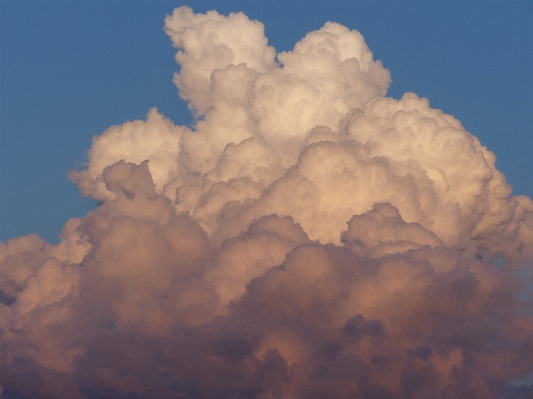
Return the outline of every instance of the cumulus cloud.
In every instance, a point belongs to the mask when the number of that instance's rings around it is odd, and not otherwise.
[[[215,11],[199,15],[182,6],[165,19],[165,30],[176,49],[180,71],[172,79],[197,119],[195,127],[176,126],[153,108],[144,120],[111,127],[93,140],[86,169],[69,173],[82,194],[100,201],[98,208],[65,224],[59,245],[50,245],[34,234],[0,243],[0,390],[4,398],[411,398],[520,398],[530,394],[533,369],[533,311],[531,298],[533,257],[533,201],[526,196],[511,197],[511,189],[495,165],[496,157],[453,117],[430,107],[428,100],[407,92],[400,101],[385,96],[391,76],[367,47],[360,33],[331,21],[307,35],[290,51],[278,54],[267,42],[262,24],[236,12],[224,17]]]

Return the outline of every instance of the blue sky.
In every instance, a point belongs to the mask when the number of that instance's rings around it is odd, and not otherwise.
[[[95,206],[95,201],[81,197],[66,175],[69,170],[82,167],[92,136],[100,134],[111,125],[144,118],[149,108],[154,107],[177,124],[191,125],[192,119],[172,82],[172,76],[178,67],[174,60],[175,51],[163,30],[163,18],[176,7],[187,4],[197,13],[216,8],[222,14],[240,10],[264,23],[269,43],[279,51],[290,50],[307,32],[319,28],[329,19],[361,32],[374,55],[390,70],[393,81],[388,95],[399,99],[407,90],[428,98],[432,106],[455,116],[498,157],[497,167],[506,175],[516,194],[533,195],[533,28],[533,2],[345,2],[173,1],[2,1],[0,8],[0,241],[35,232],[54,244],[64,223],[71,217],[81,217]]]

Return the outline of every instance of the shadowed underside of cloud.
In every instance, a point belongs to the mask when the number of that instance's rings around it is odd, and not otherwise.
[[[391,79],[388,71],[374,58],[359,32],[331,22],[305,36],[291,51],[278,54],[267,43],[262,24],[239,13],[223,16],[214,11],[198,14],[183,6],[165,19],[165,29],[178,51],[175,59],[181,68],[173,79],[198,121],[193,129],[175,125],[152,108],[144,120],[111,127],[92,142],[87,169],[69,173],[83,194],[103,203],[81,219],[72,219],[65,225],[59,245],[52,246],[33,234],[0,244],[0,389],[4,398],[306,398],[521,398],[531,394],[533,366],[533,311],[531,297],[533,258],[533,201],[526,196],[513,197],[503,174],[495,168],[495,156],[451,116],[430,107],[428,101],[409,92],[400,100],[384,97]]]

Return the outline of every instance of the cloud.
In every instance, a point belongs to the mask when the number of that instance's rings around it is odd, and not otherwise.
[[[495,165],[496,157],[453,117],[430,107],[428,100],[407,92],[400,101],[385,97],[391,75],[372,55],[359,32],[331,22],[305,36],[291,51],[278,54],[267,43],[262,24],[238,12],[225,17],[214,10],[202,15],[182,6],[165,19],[165,29],[177,51],[176,60],[181,68],[173,79],[197,120],[194,128],[175,125],[152,108],[144,120],[111,127],[93,140],[86,169],[69,173],[83,195],[100,200],[98,208],[66,224],[59,245],[52,246],[33,234],[0,244],[0,387],[4,398],[375,398],[513,398],[530,393],[529,378],[533,370],[533,319],[530,278],[533,261],[533,201],[525,196],[511,197],[511,189]]]
[[[187,128],[182,126],[177,127],[169,120],[165,118],[154,109],[150,110],[145,121],[139,121],[129,122],[119,126],[112,126],[101,135],[93,138],[93,144],[88,153],[89,162],[87,169],[80,171],[70,171],[69,176],[77,185],[84,196],[89,196],[100,201],[112,199],[115,195],[105,187],[102,176],[103,170],[114,163],[123,160],[140,164],[146,160],[150,160],[150,171],[156,187],[159,192],[163,191],[165,185],[168,181],[179,177],[178,155],[180,151],[180,137]]]

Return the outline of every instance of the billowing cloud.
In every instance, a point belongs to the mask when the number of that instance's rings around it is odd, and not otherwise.
[[[67,222],[58,245],[52,246],[33,234],[0,244],[0,389],[4,398],[294,398],[520,398],[531,394],[533,369],[533,311],[531,298],[533,259],[533,201],[526,196],[511,197],[511,189],[495,165],[496,157],[453,117],[430,107],[428,100],[407,92],[400,101],[385,96],[391,75],[373,56],[359,32],[331,22],[305,36],[291,51],[278,54],[267,43],[262,24],[239,13],[224,16],[212,11],[202,15],[182,6],[165,19],[165,29],[177,51],[176,60],[181,69],[173,79],[197,120],[193,129],[175,125],[152,108],[144,120],[111,127],[93,141],[86,169],[69,174],[83,195],[99,200],[100,206],[82,218]]]

